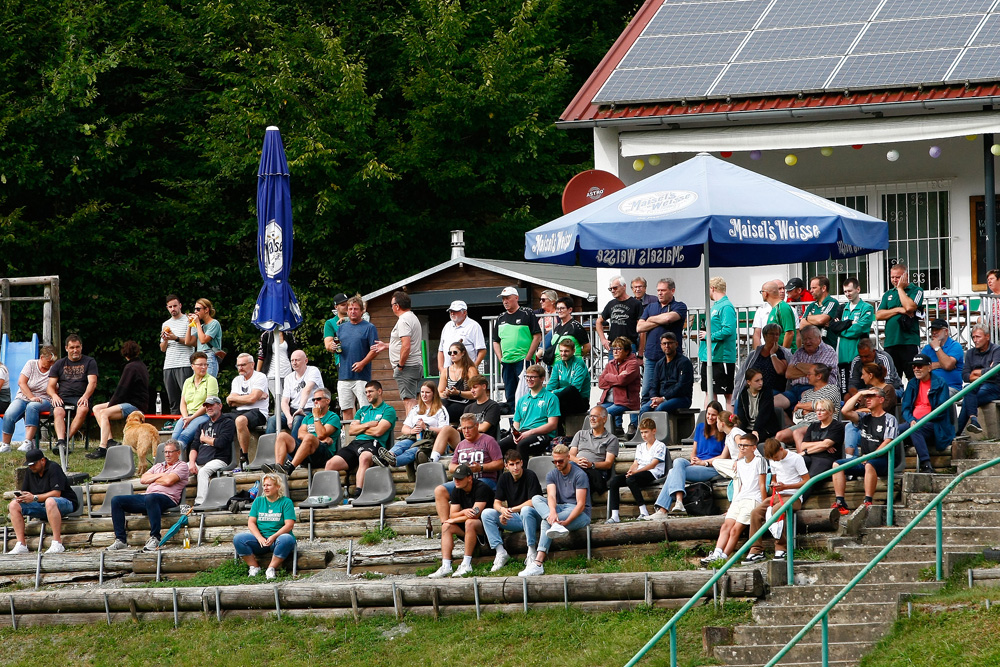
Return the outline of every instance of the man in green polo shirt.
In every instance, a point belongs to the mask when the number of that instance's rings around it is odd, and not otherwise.
[[[920,342],[919,318],[917,314],[923,302],[923,292],[920,287],[909,282],[907,266],[898,262],[890,269],[890,282],[892,286],[883,296],[876,313],[876,320],[885,322],[883,348],[892,359],[899,373],[912,379],[911,361],[917,353]]]
[[[564,418],[571,414],[583,414],[590,408],[590,398],[591,384],[590,373],[584,361],[574,354],[576,345],[574,338],[568,337],[559,341],[559,360],[555,362],[552,368],[546,389],[557,396],[560,406],[560,433],[564,435]]]
[[[842,321],[850,321],[851,325],[846,329],[840,332],[838,344],[838,365],[840,369],[841,387],[841,395],[846,395],[849,387],[851,363],[858,354],[858,340],[871,336],[871,330],[875,315],[875,311],[872,305],[861,299],[860,283],[857,278],[849,277],[843,281],[842,290],[848,302],[843,306],[841,317]]]
[[[832,320],[837,318],[841,310],[840,302],[829,294],[830,288],[829,279],[825,276],[817,276],[811,279],[809,291],[815,300],[807,306],[803,317],[799,324],[800,329],[808,324],[814,325],[820,328],[823,334],[823,341],[837,350],[838,336],[829,332],[826,328]]]
[[[554,394],[544,388],[545,370],[543,366],[537,364],[528,367],[525,372],[525,379],[529,391],[517,401],[510,435],[502,439],[499,443],[502,452],[515,448],[521,453],[522,461],[528,461],[530,456],[536,456],[544,454],[554,432],[556,431],[561,414],[559,400]]]
[[[325,470],[347,471],[356,470],[356,487],[353,497],[357,497],[363,488],[365,473],[373,463],[382,467],[395,465],[395,455],[389,451],[397,416],[394,408],[382,400],[383,390],[380,382],[372,380],[365,385],[365,396],[370,403],[357,411],[354,421],[348,426],[348,434],[356,437],[350,444],[338,450],[334,456],[327,461]]]
[[[796,332],[795,314],[789,304],[779,296],[779,284],[776,280],[763,283],[760,292],[763,300],[772,306],[771,310],[767,320],[768,324],[775,323],[782,327],[781,345],[794,352],[797,348],[795,340]]]

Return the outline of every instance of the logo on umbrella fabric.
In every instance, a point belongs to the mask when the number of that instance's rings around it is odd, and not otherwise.
[[[281,227],[273,218],[266,226],[264,232],[264,240],[263,247],[265,271],[268,277],[272,278],[276,276],[282,271],[283,265],[283,236]]]
[[[667,190],[637,195],[624,200],[618,204],[618,209],[621,213],[636,217],[656,217],[679,211],[693,204],[698,198],[698,194],[692,191],[674,190]]]

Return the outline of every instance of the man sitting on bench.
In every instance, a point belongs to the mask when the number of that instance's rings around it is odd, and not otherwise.
[[[653,369],[653,376],[648,383],[648,394],[642,397],[640,412],[657,411],[672,413],[691,407],[693,388],[693,365],[685,355],[678,353],[678,343],[676,335],[671,332],[664,332],[660,338],[660,346],[664,353],[664,357],[657,361]]]
[[[25,531],[25,516],[38,518],[49,523],[52,530],[52,542],[46,554],[63,553],[65,549],[61,541],[61,527],[63,517],[73,512],[79,506],[79,502],[64,473],[59,465],[46,459],[41,449],[33,449],[26,452],[24,465],[28,468],[20,491],[15,491],[15,497],[8,506],[10,519],[18,542],[9,554],[29,554],[26,544]]]
[[[265,464],[262,468],[267,472],[281,473],[290,476],[299,465],[308,464],[315,469],[322,469],[333,456],[338,447],[341,424],[339,416],[333,411],[329,409],[332,395],[327,388],[320,388],[313,391],[311,412],[302,420],[298,433],[300,444],[296,447],[295,440],[290,433],[283,431],[277,434],[275,445],[275,464]]]
[[[849,458],[839,460],[833,465],[838,471],[832,476],[836,499],[833,506],[844,516],[850,513],[845,498],[847,474],[864,477],[865,506],[872,506],[879,477],[886,477],[890,462],[888,456],[880,456],[866,462],[862,465],[851,465],[853,459],[887,447],[897,434],[898,425],[895,416],[884,412],[885,391],[892,391],[891,387],[881,388],[864,389],[848,399],[842,409],[842,416],[857,426],[860,436],[857,448],[852,452],[844,452]],[[894,466],[902,455],[902,447],[896,451],[897,458],[891,462]],[[858,412],[867,406],[868,412]]]
[[[357,411],[354,422],[349,425],[348,433],[356,438],[345,447],[340,449],[326,464],[325,470],[346,471],[356,470],[356,488],[351,497],[358,498],[363,490],[365,473],[372,463],[381,466],[395,466],[395,456],[388,450],[397,416],[394,408],[382,400],[383,391],[381,383],[373,379],[365,384],[365,396],[369,403]]]

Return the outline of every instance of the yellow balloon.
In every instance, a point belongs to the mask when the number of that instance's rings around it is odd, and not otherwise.
[[[992,154],[996,156],[1000,155],[1000,145],[996,144],[993,144],[990,149]]]
[[[787,154],[784,159],[786,165],[791,166],[796,165],[798,160],[796,154]]]
[[[645,162],[641,159],[636,159],[633,163],[633,169],[638,172],[638,171],[642,171],[645,166]]]
[[[966,139],[969,141],[975,141],[978,137],[978,135],[966,135]]]
[[[648,164],[655,167],[659,165],[661,161],[660,157],[657,155],[651,155],[648,159]]]
[[[825,157],[829,157],[833,155],[834,151],[833,147],[825,147],[821,148],[821,155]]]

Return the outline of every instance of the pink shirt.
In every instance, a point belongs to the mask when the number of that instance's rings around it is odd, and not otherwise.
[[[149,472],[156,474],[161,474],[167,472],[172,472],[178,476],[178,482],[172,485],[163,485],[155,483],[151,484],[147,487],[146,493],[156,493],[166,495],[171,498],[174,502],[179,504],[184,490],[188,482],[190,473],[188,464],[182,461],[179,461],[171,467],[166,463],[159,463],[153,466]]]
[[[474,463],[486,464],[496,460],[502,460],[503,455],[497,442],[494,438],[482,432],[474,443],[464,439],[457,445],[453,453],[452,462],[459,464],[470,464]],[[498,476],[497,471],[491,472],[479,472],[473,473],[473,478],[486,478],[496,480]]]

